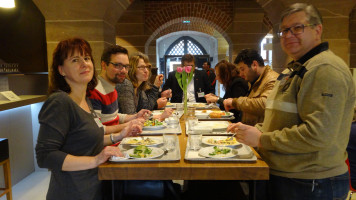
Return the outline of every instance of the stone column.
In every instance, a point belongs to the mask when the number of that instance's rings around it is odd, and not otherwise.
[[[45,17],[46,27],[47,53],[49,67],[52,62],[52,56],[54,49],[58,43],[61,40],[73,37],[79,37],[88,41],[92,47],[94,60],[94,64],[97,70],[100,69],[100,59],[103,49],[107,46],[115,43],[115,25],[121,15],[127,8],[130,4],[130,0],[122,0],[118,1],[114,0],[108,0],[104,1],[100,0],[82,1],[63,0],[59,1],[53,0],[33,0],[36,5]]]

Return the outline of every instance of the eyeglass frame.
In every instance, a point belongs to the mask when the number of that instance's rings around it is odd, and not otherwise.
[[[152,66],[151,65],[148,65],[144,66],[139,66],[136,68],[143,71],[144,69],[148,69],[146,70],[151,71]]]
[[[119,70],[123,70],[124,67],[126,70],[130,68],[130,67],[129,63],[128,65],[125,65],[121,63],[114,63],[110,61],[110,62],[108,63],[113,65],[115,69]]]
[[[305,26],[306,27],[315,26],[318,24],[298,24],[287,28],[285,28],[282,30],[278,30],[277,35],[278,38],[285,38],[289,31],[293,35],[298,35],[304,33]],[[300,32],[296,32],[296,33],[291,30],[297,27],[300,26],[302,28]],[[284,36],[283,37],[282,33],[285,32]]]

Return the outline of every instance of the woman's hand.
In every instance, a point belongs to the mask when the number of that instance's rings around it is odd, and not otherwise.
[[[162,122],[165,118],[166,118],[170,117],[172,114],[173,113],[173,109],[171,108],[166,108],[159,118]]]
[[[168,89],[166,90],[161,93],[161,97],[171,98],[172,96],[172,90],[170,89]]]
[[[156,76],[154,83],[155,86],[159,88],[163,83],[163,74],[160,74]]]
[[[157,100],[157,106],[158,104],[157,108],[159,109],[165,107],[167,103],[167,98],[166,97],[162,97],[158,99]]]
[[[107,146],[96,156],[95,157],[96,166],[97,166],[107,161],[111,156],[122,157],[123,155],[123,154],[118,147],[111,146]]]
[[[142,129],[143,123],[138,123],[134,121],[130,121],[128,125],[122,130],[120,134],[121,138],[122,139],[126,137],[133,137],[139,135],[141,132],[142,134]]]
[[[216,103],[217,102],[219,98],[217,96],[208,94],[209,95],[205,95],[206,100],[208,104],[212,103]]]
[[[146,119],[148,115],[149,117],[151,115],[151,111],[150,111],[146,109],[142,109],[136,114],[136,118],[142,118]]]

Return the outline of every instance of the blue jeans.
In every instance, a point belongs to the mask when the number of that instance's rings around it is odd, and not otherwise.
[[[303,179],[287,178],[278,176],[270,175],[270,179],[267,184],[268,195],[270,200],[345,200],[347,197],[349,189],[349,172],[338,176],[322,179],[317,179],[313,180],[307,179]]]

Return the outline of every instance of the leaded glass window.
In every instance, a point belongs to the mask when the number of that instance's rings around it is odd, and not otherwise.
[[[172,48],[168,55],[184,55],[184,40],[182,40]]]
[[[194,55],[202,55],[206,54],[206,52],[204,48],[203,48],[201,44],[192,38],[188,36],[184,36],[178,39],[170,45],[166,52],[169,52],[165,54],[168,55],[180,55],[189,54],[187,53]]]

